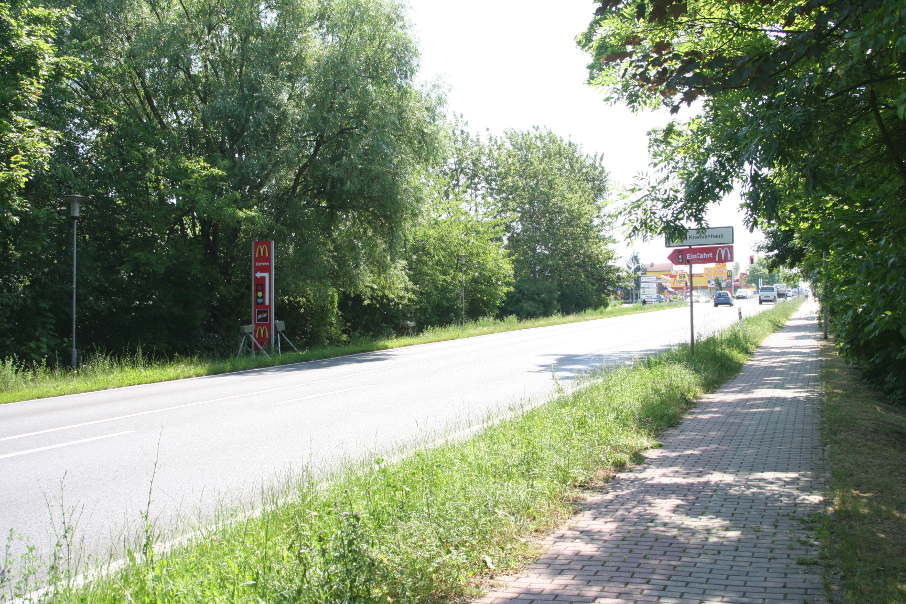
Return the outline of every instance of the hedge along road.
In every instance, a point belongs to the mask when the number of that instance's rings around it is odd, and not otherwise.
[[[13,531],[10,552],[15,563],[30,544],[40,557],[50,555],[65,523],[76,525],[73,541],[81,555],[97,558],[141,530],[146,509],[159,532],[172,535],[207,521],[225,506],[260,504],[262,491],[306,469],[322,473],[345,461],[395,451],[480,421],[515,404],[545,400],[560,386],[568,388],[588,370],[619,365],[689,340],[688,308],[677,309],[488,335],[276,367],[0,405],[0,541]],[[737,321],[739,307],[747,317],[766,308],[749,299],[733,308],[696,304],[696,333],[708,335]]]

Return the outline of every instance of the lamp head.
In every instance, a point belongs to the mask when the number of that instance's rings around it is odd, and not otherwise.
[[[62,196],[64,199],[70,203],[70,216],[74,219],[78,219],[80,216],[80,205],[89,199],[87,196],[75,194]]]

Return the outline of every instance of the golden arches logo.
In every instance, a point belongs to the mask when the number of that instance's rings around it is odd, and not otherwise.
[[[716,258],[717,262],[723,262],[732,261],[732,253],[731,248],[723,247],[717,249],[716,254]]]
[[[264,339],[269,337],[269,330],[268,326],[256,326],[255,331],[255,339]]]
[[[270,247],[268,243],[257,243],[255,246],[255,250],[254,254],[255,258],[264,257],[270,257]]]

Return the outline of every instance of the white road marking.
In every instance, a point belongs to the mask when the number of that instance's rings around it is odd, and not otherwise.
[[[298,384],[276,387],[257,391],[253,393],[243,393],[207,400],[132,413],[113,417],[78,423],[37,431],[19,434],[0,438],[0,442],[24,438],[43,434],[93,425],[175,410],[193,407],[220,401],[251,396],[298,386]],[[291,402],[335,394],[361,388],[357,387],[343,390],[333,391],[319,394],[309,395],[303,397],[278,401],[276,406]]]
[[[273,406],[282,406],[289,403],[312,399],[322,397],[343,393],[364,388],[371,385],[362,385],[329,392],[309,395],[290,399],[285,399],[277,402]]]
[[[188,408],[222,401],[256,395],[287,388],[293,386],[282,386],[261,390],[251,393],[245,393],[230,395],[222,397],[178,405],[143,411],[107,418],[78,423],[37,431],[31,432],[0,438],[0,442],[17,439],[59,431],[104,423],[175,410],[184,408]]]
[[[128,434],[133,433],[133,430],[129,430],[116,433],[73,441],[42,447],[6,454],[0,455],[0,460],[59,448],[105,439],[111,438]]]

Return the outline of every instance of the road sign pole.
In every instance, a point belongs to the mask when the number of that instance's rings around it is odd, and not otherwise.
[[[694,325],[693,296],[694,285],[692,269],[692,265],[691,262],[688,266],[689,287],[690,291],[689,301],[690,315],[690,355],[694,355],[694,346],[695,342]]]

